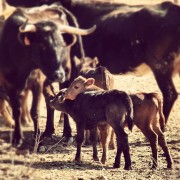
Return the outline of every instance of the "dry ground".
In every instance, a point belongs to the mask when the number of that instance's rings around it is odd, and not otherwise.
[[[99,162],[93,162],[92,157],[92,147],[82,147],[82,154],[83,160],[81,164],[77,164],[73,161],[76,151],[75,144],[66,147],[62,142],[56,143],[61,140],[62,130],[62,126],[59,126],[59,112],[56,112],[55,120],[56,130],[56,140],[49,142],[45,147],[47,151],[39,153],[32,153],[33,128],[32,123],[29,128],[24,128],[25,136],[27,145],[30,149],[30,154],[22,155],[17,155],[15,150],[11,148],[9,143],[12,130],[1,125],[0,128],[0,179],[8,180],[13,179],[49,179],[67,180],[82,179],[86,180],[93,179],[106,179],[110,180],[117,179],[139,179],[168,180],[180,178],[180,130],[179,126],[180,120],[180,96],[174,105],[168,124],[168,129],[165,133],[169,148],[170,148],[171,154],[174,161],[174,168],[171,170],[166,169],[166,162],[160,147],[159,150],[159,167],[155,170],[150,170],[151,164],[151,151],[148,143],[140,131],[135,126],[132,133],[128,132],[132,158],[132,163],[133,171],[123,171],[124,161],[122,157],[122,166],[118,169],[112,169],[116,151],[111,149],[109,152],[109,160],[107,164],[103,165]],[[125,90],[128,92],[135,92],[142,91],[146,92],[159,91],[152,74],[150,73],[140,77],[136,77],[132,75],[115,76],[115,87],[121,90]],[[40,125],[42,131],[44,130],[46,118],[45,117],[46,113],[44,103],[42,102],[41,110]],[[178,90],[180,93],[180,83],[178,75],[175,78],[175,83]],[[73,134],[75,134],[75,128],[74,123],[72,120],[71,122],[73,129]],[[101,156],[102,151],[100,146],[98,146],[99,156]]]
[[[48,141],[45,152],[37,153],[33,153],[32,143],[33,137],[33,127],[32,123],[29,127],[24,128],[25,140],[27,146],[30,150],[30,154],[21,155],[17,155],[16,150],[10,147],[10,141],[12,134],[12,129],[4,127],[1,119],[0,128],[0,180],[28,179],[37,180],[56,180],[73,180],[77,179],[86,180],[94,179],[101,180],[105,179],[110,180],[124,179],[127,180],[133,179],[142,180],[146,179],[155,180],[173,180],[180,179],[180,125],[179,127],[180,119],[180,96],[174,105],[168,124],[168,128],[165,134],[174,162],[174,168],[171,170],[166,169],[166,161],[160,148],[159,151],[159,167],[155,170],[150,170],[151,164],[151,151],[148,143],[140,131],[135,126],[132,133],[128,132],[129,136],[130,147],[132,158],[132,163],[133,171],[123,171],[124,161],[122,157],[122,166],[118,169],[112,169],[116,151],[111,149],[109,152],[109,160],[107,164],[103,165],[99,162],[93,162],[92,157],[92,147],[82,147],[82,154],[83,160],[81,164],[77,164],[73,161],[76,150],[75,145],[66,146],[61,142],[62,126],[59,126],[59,112],[56,112],[55,120],[56,130],[56,139],[53,141]],[[141,77],[136,77],[131,75],[125,76],[115,76],[115,87],[121,90],[125,90],[128,92],[135,92],[142,91],[146,92],[159,91],[159,90],[151,72]],[[45,127],[46,115],[44,100],[41,107],[40,127],[43,132]],[[139,0],[138,4],[147,3],[154,3],[162,1],[160,0]],[[175,83],[179,93],[180,91],[180,80],[178,76],[175,77]],[[138,2],[134,0],[121,0],[119,1],[134,4]],[[71,121],[74,136],[76,134],[74,123],[75,122]],[[98,146],[99,156],[101,156],[102,151],[100,146]]]

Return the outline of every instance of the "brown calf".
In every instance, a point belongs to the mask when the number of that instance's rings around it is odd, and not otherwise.
[[[172,160],[163,132],[165,123],[164,116],[162,112],[162,102],[160,96],[156,93],[139,93],[137,94],[131,94],[130,96],[132,99],[134,111],[134,117],[133,121],[134,123],[142,132],[147,138],[150,142],[151,149],[152,151],[153,163],[152,168],[158,167],[157,166],[157,143],[161,146],[165,154],[166,159],[167,163],[167,167],[170,168],[172,167]],[[66,99],[69,99],[74,100],[78,94],[82,92],[94,90],[94,85],[93,85],[95,80],[92,78],[87,79],[81,76],[79,76],[79,77],[75,79],[67,90],[65,96]],[[109,129],[105,126],[104,131],[100,129],[101,138],[101,142],[103,147],[103,153],[102,160],[101,158],[102,163],[105,163],[107,156],[106,151],[108,150],[107,145],[107,140],[109,140]],[[158,113],[159,115],[159,121],[157,118]],[[159,124],[160,122],[160,126],[159,128]]]
[[[78,74],[86,78],[94,78],[95,80],[94,85],[104,90],[109,90],[113,89],[114,85],[114,80],[113,76],[105,67],[101,66],[97,66],[97,65],[99,62],[97,58],[83,57],[85,58],[80,59],[75,56],[74,59],[75,64],[78,72],[80,73]],[[108,143],[102,143],[103,148],[103,152],[107,152],[106,151],[106,144],[110,144],[109,147],[109,148],[114,149],[115,147],[114,139],[107,136],[104,137],[105,131],[110,132],[112,131],[112,127],[107,123],[103,123],[98,125],[98,129],[100,130],[100,135],[102,140],[104,139]],[[85,144],[90,144],[89,137],[89,130],[86,130],[85,139]],[[102,162],[104,162],[106,158],[103,158]],[[107,133],[108,136],[111,133]],[[103,156],[105,156],[104,153],[103,154]]]

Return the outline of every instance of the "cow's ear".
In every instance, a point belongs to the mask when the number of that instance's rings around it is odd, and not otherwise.
[[[30,38],[29,40],[28,36],[25,36],[24,39],[24,44],[27,46],[31,45]]]
[[[31,44],[31,42],[26,33],[19,33],[18,39],[21,44],[25,46],[30,46]]]
[[[85,85],[86,87],[91,86],[95,83],[95,79],[93,78],[87,78],[86,83],[85,81]]]
[[[96,56],[93,60],[96,66],[99,62],[99,61],[97,57]]]
[[[74,35],[66,33],[65,33],[63,34],[62,35],[64,40],[66,44],[66,46],[70,46],[74,45],[77,40],[77,37]]]
[[[81,64],[81,60],[76,56],[74,56],[73,61],[74,59],[75,67],[79,67]]]

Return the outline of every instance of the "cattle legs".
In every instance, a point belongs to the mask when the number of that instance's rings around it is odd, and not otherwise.
[[[172,80],[171,73],[169,72],[165,73],[167,74],[162,74],[158,71],[159,72],[154,72],[155,77],[157,81],[159,87],[162,92],[163,96],[163,111],[165,118],[165,122],[167,125],[168,118],[170,114],[172,108],[176,99],[177,99],[178,95]]]
[[[76,140],[77,144],[77,149],[75,159],[76,162],[80,162],[81,160],[81,152],[82,144],[84,140],[84,131],[85,129],[82,124],[76,124],[77,134]],[[99,161],[97,149],[97,138],[98,140],[97,131],[97,127],[96,127],[90,130],[90,141],[92,145],[93,149],[93,160],[95,161]]]
[[[39,123],[39,119],[38,121],[39,117],[40,102],[41,100],[42,86],[37,83],[37,84],[33,86],[31,90],[32,90],[33,96],[31,110],[30,109],[31,116],[33,120],[34,126],[34,131],[35,141],[36,143],[39,139],[40,134]]]
[[[77,135],[76,139],[77,145],[77,149],[75,159],[76,162],[80,162],[81,160],[81,150],[82,144],[84,140],[84,128],[80,126],[82,125],[80,125],[79,127],[76,123]]]
[[[19,95],[15,92],[13,91],[11,91],[8,93],[11,101],[10,101],[12,109],[12,114],[15,121],[15,125],[13,137],[12,141],[12,145],[15,146],[19,147],[22,144],[23,140],[23,133],[21,127],[21,112],[20,99],[20,95]]]
[[[112,129],[109,124],[105,123],[106,124],[99,124],[98,126],[100,133],[100,138],[103,150],[102,156],[101,160],[102,164],[105,164],[106,160],[107,162],[108,156],[108,152],[109,144],[112,133]],[[112,146],[114,145],[113,143]],[[112,142],[112,139],[111,140]]]
[[[61,113],[61,116],[63,114],[64,120],[63,134],[63,138],[64,136],[68,142],[69,140],[69,138],[72,137],[72,133],[71,135],[72,132],[70,124],[69,119],[67,114],[63,113]]]
[[[43,136],[52,137],[52,133],[53,135],[55,130],[54,127],[54,109],[51,108],[49,104],[50,98],[51,97],[55,95],[54,90],[52,84],[51,86],[47,80],[45,80],[43,87],[43,94],[45,98],[46,107],[47,111],[47,119],[45,131],[44,130]]]
[[[112,167],[117,168],[119,168],[120,167],[121,155],[123,151],[125,162],[124,170],[125,168],[125,170],[129,170],[133,169],[131,167],[131,159],[129,149],[128,139],[128,135],[125,133],[124,128],[120,127],[118,129],[117,123],[116,126],[114,129],[116,135],[117,143],[117,153],[115,159],[114,166]]]
[[[153,125],[153,129],[158,136],[158,143],[161,147],[164,152],[166,158],[167,164],[167,168],[172,168],[172,166],[173,162],[168,148],[167,143],[165,139],[165,137],[163,133],[159,127],[157,126],[157,122],[156,125]]]
[[[97,147],[98,136],[97,131],[97,127],[96,127],[90,130],[90,142],[93,148],[93,160],[95,161],[99,161]]]

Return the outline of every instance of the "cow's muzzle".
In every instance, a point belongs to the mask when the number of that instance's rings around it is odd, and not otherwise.
[[[53,77],[52,77],[54,82],[58,82],[62,83],[65,82],[66,78],[65,73],[63,70],[57,70],[59,71],[55,71],[53,75]]]

